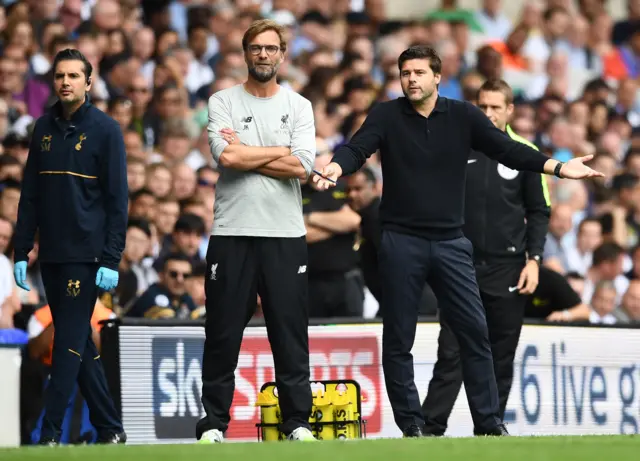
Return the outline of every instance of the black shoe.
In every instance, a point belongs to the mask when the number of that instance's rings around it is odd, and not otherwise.
[[[126,433],[123,430],[123,432],[115,434],[110,434],[108,437],[104,438],[99,438],[96,443],[99,444],[125,444],[127,439]]]
[[[499,424],[493,428],[488,431],[478,431],[474,430],[474,435],[477,436],[509,436],[509,434],[504,424]]]
[[[424,435],[422,429],[416,425],[410,425],[403,433],[404,437],[407,438],[416,438],[423,437]]]
[[[52,438],[43,438],[45,439],[41,439],[38,443],[38,445],[45,446],[57,446],[58,444],[58,442]]]

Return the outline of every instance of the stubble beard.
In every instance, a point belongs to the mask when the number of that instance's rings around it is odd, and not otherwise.
[[[261,83],[266,83],[272,80],[276,76],[278,69],[278,65],[273,65],[266,70],[264,70],[256,64],[248,69],[248,71],[252,78]]]

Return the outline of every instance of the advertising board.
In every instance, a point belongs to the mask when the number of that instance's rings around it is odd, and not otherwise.
[[[640,329],[590,328],[549,326],[524,326],[516,358],[514,381],[505,419],[512,434],[533,435],[586,434],[636,434],[640,420]],[[204,329],[200,327],[129,326],[122,325],[119,332],[122,410],[125,428],[131,443],[174,443],[195,441],[195,423],[204,415],[201,400],[201,376]],[[382,328],[379,324],[364,325],[341,325],[309,328],[311,380],[352,379],[359,383],[362,391],[362,410],[368,438],[401,436],[400,430],[396,427],[386,393],[381,362]],[[236,372],[236,384],[227,439],[241,441],[257,440],[256,423],[259,419],[259,409],[255,404],[261,385],[275,379],[274,366],[265,328],[255,327],[246,329]],[[439,326],[431,323],[419,324],[413,351],[416,383],[422,399],[425,395],[436,355]],[[463,387],[452,413],[447,436],[471,436],[473,431]]]

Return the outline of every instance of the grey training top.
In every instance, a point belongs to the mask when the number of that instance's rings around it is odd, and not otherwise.
[[[310,175],[316,152],[314,115],[310,101],[289,89],[281,86],[277,94],[269,98],[259,98],[249,94],[241,84],[220,91],[211,96],[208,102],[209,121],[208,126],[209,146],[217,163],[228,144],[219,133],[222,128],[233,128],[242,143],[248,146],[261,146],[266,147],[281,146],[290,147],[292,154],[300,160],[308,175]],[[302,212],[302,202],[299,178],[277,179],[252,171],[242,171],[224,167],[219,164],[220,176],[216,188],[215,217],[212,235],[230,236],[285,237],[300,237],[306,234]]]

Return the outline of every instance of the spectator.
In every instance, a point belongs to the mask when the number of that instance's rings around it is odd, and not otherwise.
[[[0,215],[11,221],[11,222],[15,224],[17,219],[19,199],[20,201],[21,185],[16,181],[11,179],[7,179],[2,186],[0,190]]]
[[[617,323],[640,323],[640,281],[636,280],[632,280],[630,283],[628,288],[622,299],[622,304],[613,311],[612,315],[617,319]]]
[[[561,273],[565,272],[569,266],[568,253],[573,242],[573,236],[571,232],[573,228],[573,222],[572,220],[573,210],[568,204],[558,204],[552,208],[549,226],[549,233],[547,236],[543,257],[546,266],[555,270]]]
[[[200,216],[184,213],[177,219],[170,238],[165,241],[163,248],[154,265],[155,268],[159,273],[162,269],[167,255],[176,252],[182,253],[187,256],[193,265],[202,261],[199,250],[205,230],[205,225],[203,220]]]
[[[591,301],[591,312],[589,318],[590,323],[595,324],[614,324],[617,320],[613,313],[616,306],[616,299],[618,295],[615,285],[611,281],[603,280],[596,284]]]
[[[151,239],[152,235],[150,225],[145,219],[129,219],[126,237],[126,244],[119,267],[119,282],[118,286],[115,290],[115,298],[113,305],[125,310],[143,293],[153,284],[158,281],[158,276],[155,269],[145,266],[144,261],[147,256],[151,253]]]
[[[159,281],[151,285],[124,314],[129,317],[142,317],[151,319],[172,318],[184,319],[199,315],[193,300],[187,291],[187,280],[192,276],[192,264],[189,256],[179,253],[170,253],[164,260],[159,276]]]
[[[605,242],[595,249],[593,256],[592,266],[588,271],[585,278],[585,284],[582,299],[584,303],[590,304],[596,286],[601,282],[612,282],[615,289],[616,295],[614,304],[618,304],[622,296],[626,291],[629,284],[628,279],[623,275],[623,269],[624,249],[616,243],[612,242]]]
[[[361,275],[357,269],[357,254],[354,250],[356,234],[361,222],[361,217],[347,205],[345,189],[343,185],[333,190],[322,191],[317,189],[315,183],[310,181],[302,187],[304,220],[307,233],[306,238],[308,246],[309,308],[311,317],[322,318],[351,316],[362,317],[364,296]],[[330,160],[331,154],[321,140],[317,140],[317,150],[322,153],[316,157],[314,168],[319,172]]]
[[[577,237],[575,242],[575,246],[572,246],[567,249],[567,265],[566,270],[570,272],[575,272],[584,276],[589,268],[591,268],[593,252],[602,242],[602,223],[596,218],[589,217],[582,220],[578,226]]]

